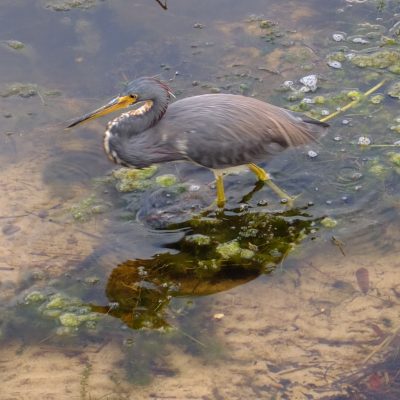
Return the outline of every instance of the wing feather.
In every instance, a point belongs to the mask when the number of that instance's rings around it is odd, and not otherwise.
[[[319,138],[324,132],[326,124],[255,99],[243,96],[224,94],[211,94],[186,98],[171,104],[160,123],[155,127],[161,137],[177,150],[184,157],[209,168],[225,168],[263,160],[289,147],[303,145]]]

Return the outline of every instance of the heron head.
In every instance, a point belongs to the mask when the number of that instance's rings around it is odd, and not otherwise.
[[[69,125],[67,128],[70,128],[87,121],[92,120],[118,110],[126,108],[140,102],[144,102],[143,109],[142,111],[146,111],[150,109],[154,101],[163,97],[167,102],[173,94],[170,88],[164,83],[155,78],[142,77],[132,81],[128,84],[121,94],[114,98],[106,104],[99,108],[91,112],[80,117]],[[144,112],[139,112],[138,115],[142,113]]]
[[[174,96],[171,90],[168,85],[161,81],[155,78],[151,77],[143,77],[129,82],[122,94],[122,96],[126,96],[135,98],[136,102],[153,100],[158,98],[161,96],[168,96],[166,97]]]

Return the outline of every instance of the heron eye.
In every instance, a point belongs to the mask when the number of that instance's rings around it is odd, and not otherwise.
[[[135,94],[131,94],[130,97],[134,100],[136,100],[138,96]]]

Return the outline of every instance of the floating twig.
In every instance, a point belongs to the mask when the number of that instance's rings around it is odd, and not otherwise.
[[[389,346],[394,340],[400,332],[400,324],[390,336],[389,336],[378,346],[363,360],[363,363],[366,363],[374,356],[380,351]]]
[[[332,113],[327,116],[322,118],[318,121],[323,122],[324,122],[328,121],[347,110],[350,109],[360,103],[363,98],[368,97],[368,96],[376,91],[383,86],[386,82],[386,80],[384,79],[376,85],[367,91],[359,98],[355,99],[346,105],[340,108],[336,111]]]
[[[344,247],[344,243],[336,238],[337,237],[333,236],[332,237],[331,239],[333,244],[338,247],[341,252],[343,256],[347,256],[346,255],[343,248]]]
[[[400,144],[376,144],[372,145],[368,145],[368,147],[373,147],[377,148],[384,147],[400,147]]]
[[[165,2],[163,4],[161,0],[156,0],[157,3],[165,10],[169,9],[167,7],[167,0],[163,1]]]

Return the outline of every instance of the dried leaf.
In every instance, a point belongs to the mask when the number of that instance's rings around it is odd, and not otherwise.
[[[363,267],[359,268],[356,272],[356,277],[358,285],[362,293],[365,294],[369,291],[370,286],[369,281],[369,273],[367,269]]]

